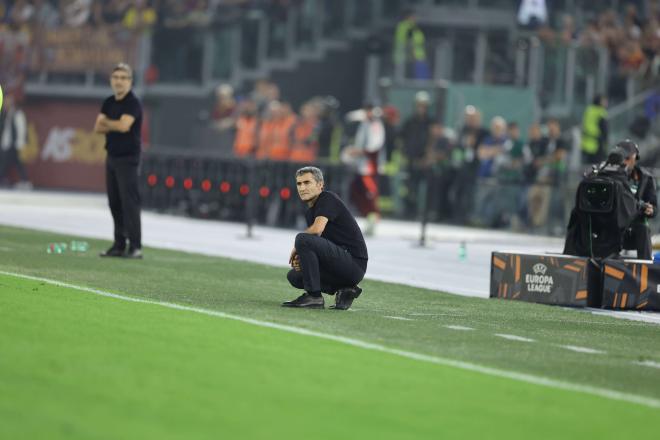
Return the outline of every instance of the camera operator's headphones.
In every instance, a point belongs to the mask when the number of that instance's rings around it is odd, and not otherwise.
[[[615,145],[614,152],[620,152],[624,159],[626,159],[634,154],[636,156],[636,160],[639,161],[640,159],[639,147],[636,143],[629,139],[626,139],[619,142]]]

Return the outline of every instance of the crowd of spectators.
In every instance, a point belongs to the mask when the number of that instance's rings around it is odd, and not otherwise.
[[[0,3],[0,24],[8,29],[32,32],[41,29],[78,28],[87,26],[98,27],[103,26],[120,27],[130,30],[141,30],[154,25],[158,17],[156,7],[158,0],[113,0],[105,1],[79,0],[61,0],[57,1],[43,0],[5,0]]]
[[[417,93],[412,115],[401,122],[398,109],[391,105],[379,107],[367,102],[364,107],[350,112],[341,120],[336,117],[336,109],[323,98],[313,98],[301,106],[297,115],[281,97],[278,86],[269,80],[259,80],[249,94],[237,99],[228,85],[219,86],[216,93],[216,102],[212,111],[212,126],[221,131],[235,131],[233,153],[235,157],[313,163],[320,160],[340,161],[354,169],[356,178],[352,186],[352,200],[363,216],[379,216],[378,198],[387,180],[396,177],[406,190],[393,189],[402,193],[401,210],[409,215],[417,213],[427,202],[431,219],[462,224],[468,223],[491,227],[505,227],[546,230],[554,226],[547,219],[563,217],[563,185],[571,146],[558,120],[554,119],[524,127],[498,116],[491,120],[488,128],[483,127],[481,112],[474,106],[467,106],[460,127],[446,127],[430,113],[431,103],[430,95],[424,91]],[[420,201],[420,194],[429,194],[427,201]]]
[[[0,0],[0,82],[6,91],[13,93],[20,103],[22,99],[24,82],[29,71],[31,51],[39,44],[39,37],[50,31],[57,31],[63,29],[73,29],[94,30],[105,29],[109,31],[122,32],[127,35],[152,29],[159,19],[156,0],[113,0],[105,1],[79,0]]]
[[[39,37],[49,31],[58,31],[64,29],[79,29],[85,32],[95,32],[100,30],[111,33],[113,39],[124,40],[147,32],[162,31],[153,42],[172,47],[171,57],[174,64],[181,64],[189,56],[197,57],[194,68],[199,69],[202,54],[196,48],[202,36],[189,31],[214,25],[222,26],[228,21],[238,20],[251,11],[261,10],[272,20],[285,20],[292,6],[300,6],[301,0],[106,0],[102,1],[84,0],[0,0],[0,81],[3,85],[14,82],[22,84],[27,73],[31,49],[39,45]],[[159,80],[157,67],[152,65],[145,79],[149,82]],[[169,50],[157,47],[154,51],[160,54],[159,49]],[[10,88],[17,88],[10,84]]]
[[[430,96],[424,92],[417,95],[412,116],[401,122],[398,109],[390,105],[379,108],[369,104],[339,121],[337,101],[329,97],[313,97],[296,109],[280,96],[278,85],[266,79],[256,81],[252,91],[239,97],[228,83],[218,86],[211,116],[213,129],[232,135],[234,156],[308,163],[321,159],[340,160],[354,167],[359,177],[355,186],[359,205],[365,215],[378,214],[378,178],[386,169],[399,171],[405,177],[404,208],[408,213],[420,208],[419,194],[433,194],[427,201],[432,217],[438,220],[494,226],[547,228],[547,219],[563,209],[556,190],[563,182],[569,148],[558,120],[549,120],[526,127],[496,116],[485,129],[478,108],[467,106],[461,127],[445,127],[429,114]],[[275,20],[284,20],[291,6],[300,6],[301,0],[112,0],[102,2],[89,0],[0,0],[0,82],[19,104],[28,64],[30,41],[39,30],[66,28],[107,28],[126,33],[144,32],[159,27],[186,33],[188,28],[203,27],[240,17],[248,10],[260,8]],[[641,74],[655,77],[660,71],[660,8],[658,0],[649,0],[643,16],[633,4],[627,6],[622,16],[609,9],[578,27],[571,15],[564,16],[556,28],[544,24],[536,31],[545,44],[607,48],[613,64],[620,75]],[[395,61],[411,64],[416,77],[424,78],[425,38],[409,12],[397,28],[393,54]]]
[[[3,25],[53,28],[62,27],[107,26],[120,26],[131,30],[160,25],[167,27],[198,27],[208,25],[215,21],[224,21],[237,18],[249,10],[261,9],[276,19],[285,16],[290,7],[301,4],[302,0],[107,0],[103,1],[85,0],[1,0],[0,5],[0,21]]]
[[[128,32],[143,32],[155,28],[174,31],[203,27],[244,17],[248,11],[261,10],[273,21],[285,21],[292,8],[304,8],[304,0],[111,0],[103,1],[81,0],[0,0],[0,40],[13,40],[10,45],[3,41],[1,51],[19,41],[27,50],[32,35],[36,29],[79,28],[107,28]],[[547,45],[562,45],[577,43],[583,47],[604,47],[608,49],[614,67],[613,74],[625,77],[636,73],[654,77],[660,72],[660,8],[658,0],[649,0],[642,12],[633,4],[627,5],[624,13],[620,14],[613,10],[606,10],[584,22],[576,23],[572,15],[564,15],[555,26],[543,24],[538,30],[538,35]],[[431,52],[432,40],[425,40],[423,31],[415,24],[415,14],[408,8],[397,27],[393,44],[393,58],[397,66],[406,62],[406,77],[429,78],[427,54]],[[179,33],[170,35],[175,41],[163,37],[157,40],[172,43],[180,39]],[[12,58],[1,54],[5,65]],[[608,95],[617,96],[617,90],[609,90]],[[11,67],[15,70],[21,68],[15,61]],[[197,41],[192,34],[186,34],[193,41]],[[182,62],[178,58],[175,64]]]
[[[609,51],[611,63],[619,76],[639,75],[649,77],[657,77],[660,72],[660,2],[656,0],[648,0],[646,10],[643,14],[634,3],[626,4],[623,14],[611,9],[609,9],[587,19],[585,23],[578,25],[571,14],[563,14],[557,26],[545,25],[539,28],[538,35],[546,44],[555,45],[562,45],[577,44],[582,47],[591,48],[603,47]]]
[[[420,194],[420,186],[427,186],[429,209],[434,220],[491,227],[510,227],[514,229],[541,229],[552,232],[549,220],[563,217],[563,186],[570,146],[558,120],[550,119],[542,123],[534,123],[528,127],[521,127],[514,121],[507,121],[501,116],[492,117],[488,128],[483,126],[481,112],[472,105],[466,107],[461,128],[446,127],[428,115],[428,106],[422,96],[416,103],[417,111],[403,126],[400,139],[403,156],[408,164],[409,194]],[[404,129],[411,123],[418,128],[414,131]]]

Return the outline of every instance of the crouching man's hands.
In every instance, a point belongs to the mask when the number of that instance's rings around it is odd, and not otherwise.
[[[295,246],[290,254],[289,263],[294,270],[299,271],[301,270],[300,265],[300,259],[295,248]]]
[[[293,259],[291,263],[292,268],[296,271],[301,271],[300,260],[300,259],[299,255],[296,255]]]

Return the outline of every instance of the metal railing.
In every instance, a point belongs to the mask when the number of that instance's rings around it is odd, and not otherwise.
[[[374,54],[368,59],[364,82],[372,85],[367,91],[367,95],[373,95],[378,91],[373,84],[385,82],[394,87],[415,87],[428,90],[434,88],[439,80],[456,84],[505,85],[529,89],[535,92],[544,116],[550,116],[572,121],[578,121],[586,107],[598,93],[608,95],[613,105],[633,100],[636,95],[652,86],[653,81],[636,74],[620,76],[611,60],[611,55],[606,47],[586,47],[574,42],[567,44],[542,42],[536,35],[509,31],[499,32],[487,29],[475,29],[468,42],[458,30],[446,32],[444,36],[433,38],[427,42],[427,61],[430,71],[430,78],[416,78],[413,69],[403,63],[394,64],[390,54]]]
[[[540,182],[491,178],[475,179],[462,169],[427,170],[413,173],[402,172],[394,176],[381,176],[381,210],[384,217],[419,222],[421,238],[427,223],[450,224],[562,237],[575,201],[575,192],[583,172],[565,172],[555,184]],[[148,152],[143,158],[141,178],[141,193],[144,207],[155,211],[214,220],[245,222],[249,236],[254,224],[293,228],[305,228],[304,213],[305,207],[298,199],[295,184],[295,172],[302,164],[293,162],[256,161],[251,159],[230,159],[180,153]],[[350,206],[351,200],[351,186],[356,176],[354,170],[343,165],[319,163],[324,172],[326,188],[338,193]],[[652,233],[660,229],[660,216],[650,221]],[[660,178],[660,169],[655,169],[653,175]]]
[[[212,157],[193,153],[183,154],[179,152],[148,152],[143,157],[141,175],[141,193],[144,207],[156,211],[209,219],[244,222],[248,225],[248,230],[256,223],[273,226],[294,227],[302,221],[303,205],[297,198],[295,183],[295,173],[303,164],[292,162],[263,161]],[[326,186],[347,199],[351,171],[341,166],[323,163]]]

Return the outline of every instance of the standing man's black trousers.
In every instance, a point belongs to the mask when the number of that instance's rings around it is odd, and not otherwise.
[[[292,286],[312,294],[323,292],[328,293],[335,293],[337,289],[356,286],[363,279],[367,265],[367,260],[355,258],[345,249],[336,245],[328,240],[312,234],[300,233],[295,238],[295,247],[300,259],[301,271],[290,270],[287,277]]]
[[[131,249],[141,248],[141,230],[140,207],[141,203],[138,186],[138,177],[139,157],[132,156],[122,157],[114,157],[108,156],[106,163],[106,186],[109,204],[114,223],[114,247],[124,250],[127,238],[130,242]]]
[[[640,219],[634,221],[624,235],[623,248],[629,250],[637,249],[637,259],[650,260],[652,259],[652,243],[650,229],[644,220],[638,220]]]

